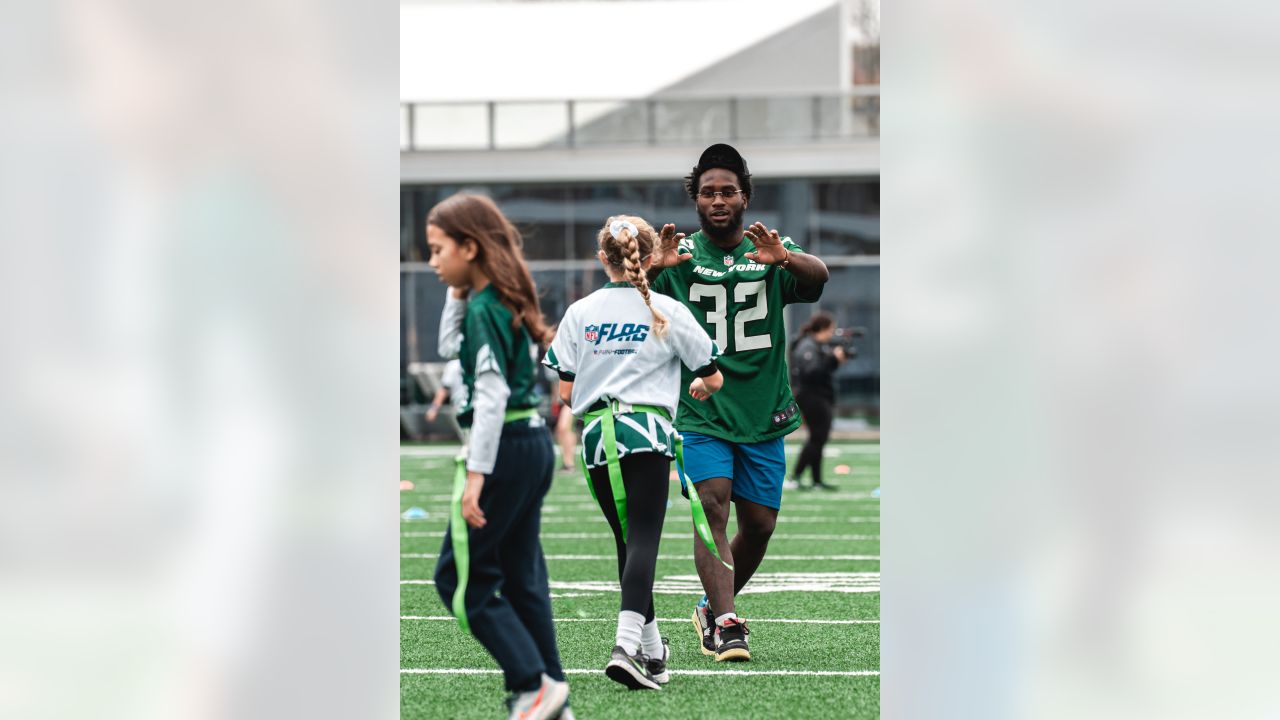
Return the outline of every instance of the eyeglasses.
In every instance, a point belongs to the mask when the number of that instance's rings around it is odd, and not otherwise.
[[[705,200],[711,200],[718,196],[723,196],[726,200],[730,200],[743,193],[743,191],[736,189],[728,189],[730,190],[718,191],[713,191],[703,190],[698,193],[698,197]]]

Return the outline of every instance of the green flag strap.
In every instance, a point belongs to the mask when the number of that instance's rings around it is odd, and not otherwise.
[[[468,541],[469,529],[462,516],[461,501],[467,478],[465,455],[459,455],[456,459],[456,465],[451,505],[450,535],[457,575],[457,586],[452,597],[452,611],[463,631],[470,633],[465,604],[465,597],[469,575],[469,550]]]
[[[504,415],[504,424],[523,419],[535,417],[538,413],[536,408],[521,409],[507,410]]]
[[[675,450],[678,476],[685,494],[689,497],[692,519],[695,531],[707,549],[729,570],[733,570],[733,566],[724,561],[718,552],[710,530],[700,498],[692,482],[687,481],[683,459],[683,438],[677,433],[675,441]]]
[[[611,489],[624,543],[628,536],[628,532],[626,496],[617,449],[616,437],[615,412],[642,412],[653,413],[669,419],[668,413],[663,408],[647,405],[628,405],[612,399],[601,409],[586,413],[582,417],[583,424],[588,424],[601,417],[601,428]],[[593,499],[599,502],[591,481],[585,458],[580,456],[580,465]]]
[[[602,425],[602,439],[605,444],[605,451],[611,486],[625,544],[627,534],[625,488],[623,484],[616,443],[615,412],[639,412],[656,414],[670,421],[670,414],[663,408],[650,405],[627,405],[612,399],[605,408],[584,414],[582,420],[587,424],[600,416]],[[719,554],[711,535],[708,521],[697,493],[686,480],[684,471],[682,439],[677,432],[675,436],[675,452],[679,479],[690,499],[692,520],[696,533],[710,552],[728,568],[732,570],[732,565],[725,563]],[[589,474],[584,456],[579,456],[579,463],[593,498],[598,502]]]
[[[625,490],[616,443],[616,428],[612,403],[604,412],[602,416],[602,437],[605,443],[605,451],[609,479],[622,536],[623,542],[627,542],[628,534],[627,507]]]

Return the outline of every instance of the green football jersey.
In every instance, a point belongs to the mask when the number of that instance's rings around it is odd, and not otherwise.
[[[513,315],[501,302],[493,285],[489,284],[471,298],[467,306],[463,324],[463,335],[459,355],[463,377],[463,397],[459,399],[458,422],[465,427],[471,426],[476,375],[484,371],[497,370],[511,391],[506,404],[508,410],[532,408],[539,406],[535,387],[536,359],[531,353],[532,338],[523,324],[512,327]]]
[[[700,231],[682,240],[679,251],[693,253],[692,259],[659,272],[651,287],[684,303],[723,352],[717,363],[724,376],[724,388],[706,401],[698,401],[683,392],[676,420],[677,429],[705,434],[733,442],[754,443],[785,435],[800,426],[801,418],[790,388],[786,361],[787,341],[782,312],[785,304],[818,301],[823,287],[801,288],[791,272],[775,266],[758,264],[743,256],[755,248],[747,237],[730,252],[718,247]],[[783,245],[794,254],[804,251],[788,238],[783,238]],[[682,387],[687,387],[694,377],[687,367],[682,374]]]

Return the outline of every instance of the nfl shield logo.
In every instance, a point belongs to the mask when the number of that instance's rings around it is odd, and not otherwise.
[[[589,342],[596,342],[598,335],[598,325],[588,325],[585,330],[585,340]]]
[[[730,255],[726,255],[724,258],[724,262],[725,266],[732,266],[734,263],[734,257]]]

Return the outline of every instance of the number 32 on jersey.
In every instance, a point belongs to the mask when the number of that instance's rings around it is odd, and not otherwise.
[[[728,291],[724,285],[695,283],[690,286],[689,295],[690,302],[698,302],[704,299],[712,299],[713,307],[706,312],[706,323],[712,326],[714,333],[713,339],[719,348],[724,348],[726,352],[741,352],[762,349],[771,347],[771,337],[768,332],[756,335],[747,335],[746,323],[766,318],[768,311],[764,280],[737,283],[733,288],[733,302],[739,308],[732,319],[734,328],[732,346],[728,342],[729,307]],[[754,299],[753,305],[745,306]]]

